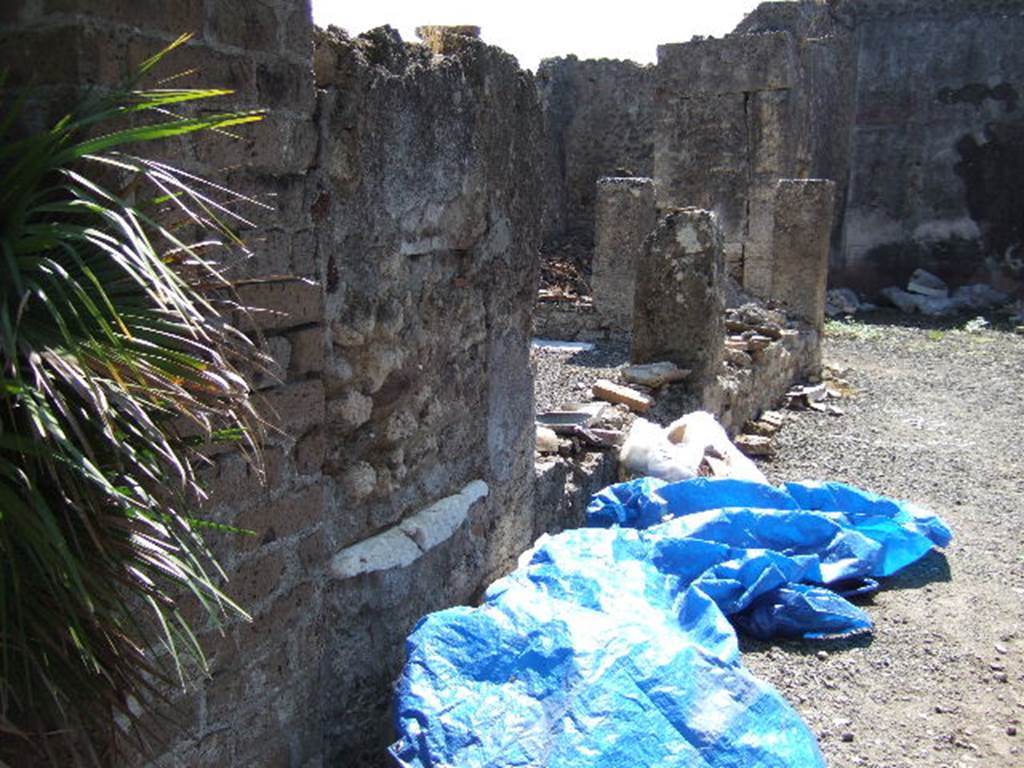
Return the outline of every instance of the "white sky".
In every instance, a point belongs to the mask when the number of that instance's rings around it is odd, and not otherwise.
[[[721,36],[730,31],[758,4],[759,0],[621,0],[564,1],[554,0],[370,0],[312,0],[314,21],[321,27],[333,24],[355,34],[386,24],[396,27],[406,41],[416,41],[414,27],[429,24],[460,24],[481,26],[484,41],[501,47],[518,58],[521,67],[535,69],[540,59],[573,53],[582,58],[626,58],[643,63],[655,61],[657,44],[673,42],[685,42],[695,35]]]

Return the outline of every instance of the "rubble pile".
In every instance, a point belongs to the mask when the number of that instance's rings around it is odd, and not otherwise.
[[[915,270],[907,284],[906,290],[893,286],[881,290],[881,296],[901,311],[908,314],[918,313],[930,317],[947,317],[966,312],[983,312],[999,308],[1009,303],[1011,297],[985,284],[973,284],[961,286],[951,291],[946,283],[939,277],[921,268]]]

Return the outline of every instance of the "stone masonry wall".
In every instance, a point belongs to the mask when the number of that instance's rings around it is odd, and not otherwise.
[[[943,1],[927,2],[855,2],[857,71],[851,142],[851,173],[837,280],[870,291],[892,284],[903,284],[915,267],[922,266],[954,284],[984,280],[1005,288],[1019,287],[1024,276],[1024,213],[1020,202],[1024,197],[1024,52],[1019,43],[1024,33],[1024,3],[995,0]]]
[[[269,310],[255,314],[280,376],[258,378],[263,412],[280,428],[267,438],[265,486],[237,453],[214,451],[207,514],[217,521],[256,531],[254,536],[216,534],[210,543],[229,573],[228,592],[253,614],[253,623],[202,631],[213,676],[168,705],[185,728],[156,743],[157,766],[296,766],[382,764],[389,731],[390,682],[400,667],[405,636],[422,613],[469,600],[511,564],[551,520],[533,515],[533,392],[528,353],[540,234],[542,118],[534,82],[509,55],[467,37],[451,36],[431,47],[404,44],[386,27],[352,41],[339,31],[315,35],[307,2],[55,0],[6,4],[0,10],[0,65],[11,67],[10,85],[30,85],[41,103],[54,105],[82,86],[110,84],[186,30],[198,35],[166,64],[170,71],[198,70],[174,84],[233,87],[238,92],[230,107],[267,107],[266,121],[234,131],[242,138],[212,137],[172,144],[165,156],[267,203],[269,210],[245,211],[260,227],[245,234],[256,256],[234,267],[242,301]]]
[[[325,268],[326,321],[330,329],[325,372],[328,446],[325,468],[333,493],[323,545],[335,555],[331,578],[324,588],[325,638],[321,692],[328,760],[347,765],[371,762],[390,736],[387,691],[401,664],[404,636],[424,613],[471,599],[532,543],[533,389],[528,357],[531,314],[537,279],[541,190],[541,116],[533,81],[506,53],[465,37],[440,57],[419,46],[403,46],[394,32],[380,30],[354,42],[330,33],[317,40],[316,65],[320,102],[322,176],[314,205],[319,249]],[[427,506],[446,498],[443,508]]]
[[[257,255],[232,267],[234,278],[250,280],[238,289],[243,301],[275,311],[256,314],[278,367],[277,376],[257,379],[262,412],[282,430],[270,432],[266,449],[267,484],[263,485],[240,455],[227,449],[212,451],[213,464],[203,472],[212,494],[205,513],[216,521],[256,531],[256,536],[212,535],[209,542],[231,578],[226,590],[252,614],[253,622],[229,625],[223,635],[209,627],[199,633],[211,663],[212,678],[172,700],[168,709],[184,727],[180,733],[161,732],[153,745],[162,766],[301,765],[316,761],[322,749],[316,712],[322,625],[317,606],[323,569],[307,555],[326,507],[323,461],[324,390],[321,378],[324,344],[323,307],[307,192],[316,159],[315,90],[311,74],[312,24],[308,4],[288,0],[248,3],[219,0],[185,0],[175,3],[110,0],[53,0],[46,2],[7,2],[0,9],[0,67],[9,67],[8,87],[30,87],[34,111],[28,122],[41,126],[71,106],[82,88],[111,86],[185,31],[195,33],[196,39],[166,59],[150,82],[180,72],[174,86],[228,87],[237,92],[219,108],[271,108],[263,123],[233,129],[236,139],[211,134],[198,141],[173,141],[159,152],[174,165],[204,174],[267,205],[268,209],[243,207],[240,212],[259,223],[259,230],[240,232]]]
[[[546,131],[545,149],[546,155],[544,238],[551,241],[572,233],[588,244],[593,242],[595,184],[600,177],[628,175],[649,178],[653,172],[653,125],[654,67],[618,60],[582,60],[569,56],[542,61],[537,73],[537,85],[544,111]]]

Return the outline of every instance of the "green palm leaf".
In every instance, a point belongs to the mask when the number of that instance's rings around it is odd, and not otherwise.
[[[236,364],[257,354],[253,344],[217,313],[229,282],[203,254],[211,243],[188,241],[188,226],[219,232],[227,247],[243,245],[230,226],[250,225],[232,206],[259,203],[169,165],[132,154],[127,148],[140,143],[251,123],[262,118],[259,112],[227,112],[201,117],[174,114],[171,110],[231,93],[220,89],[139,89],[135,81],[112,93],[96,95],[43,133],[10,139],[15,120],[8,114],[0,123],[0,604],[0,733],[19,750],[34,748],[58,765],[68,749],[96,763],[105,751],[115,718],[136,722],[131,703],[158,696],[169,681],[185,682],[185,655],[204,663],[197,636],[176,607],[179,596],[192,595],[216,621],[246,614],[222,592],[223,574],[203,543],[191,500],[204,497],[194,472],[202,443],[233,438],[258,455],[260,423]],[[139,78],[189,38],[183,37],[142,65]],[[132,175],[129,197],[110,186],[114,172]]]

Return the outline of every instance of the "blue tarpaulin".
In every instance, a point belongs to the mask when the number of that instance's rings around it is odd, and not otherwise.
[[[797,768],[825,765],[813,733],[774,689],[753,677],[741,664],[734,624],[754,636],[822,638],[870,631],[870,618],[838,593],[871,586],[952,539],[950,530],[938,517],[912,506],[837,483],[769,485],[730,479],[698,479],[669,484],[646,478],[609,487],[594,497],[588,509],[588,527],[541,539],[526,564],[490,587],[481,606],[452,608],[423,618],[408,639],[406,665],[399,683],[395,709],[399,739],[391,749],[400,766],[498,767],[503,766],[616,767],[669,766]]]

